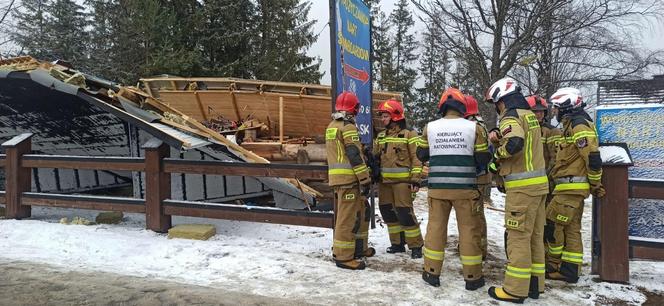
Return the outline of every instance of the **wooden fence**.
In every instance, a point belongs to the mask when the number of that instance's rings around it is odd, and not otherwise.
[[[170,152],[169,146],[160,140],[153,138],[143,145],[145,157],[101,157],[79,156],[44,155],[31,154],[31,132],[17,136],[1,145],[6,154],[0,154],[0,166],[5,167],[5,191],[0,193],[0,204],[6,204],[6,218],[20,219],[31,217],[31,206],[43,206],[143,213],[146,218],[146,228],[158,232],[166,232],[171,226],[171,216],[184,216],[297,225],[332,228],[334,216],[332,212],[293,210],[265,207],[171,200],[171,173],[273,177],[305,179],[327,179],[327,166],[276,164],[260,164],[203,160],[199,161],[169,158]],[[31,168],[47,168],[131,171],[145,172],[145,198],[116,197],[60,194],[31,192]]]
[[[607,193],[602,199],[594,198],[592,210],[592,258],[591,273],[600,275],[600,280],[629,283],[629,258],[664,260],[664,246],[660,243],[642,242],[629,239],[629,198],[664,200],[664,182],[643,181],[628,179],[628,167],[633,164],[604,164],[603,169],[602,182]]]

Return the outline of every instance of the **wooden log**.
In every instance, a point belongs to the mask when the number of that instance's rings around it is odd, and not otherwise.
[[[325,144],[314,144],[312,143],[305,146],[300,144],[284,144],[282,150],[283,155],[285,155],[288,159],[295,160],[298,158],[298,151],[305,150],[307,153],[309,160],[317,162],[327,161],[327,152]]]
[[[271,160],[280,160],[281,154],[281,144],[276,142],[244,142],[240,145],[245,149],[249,150],[262,157]]]

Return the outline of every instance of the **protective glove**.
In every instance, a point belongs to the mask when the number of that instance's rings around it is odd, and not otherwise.
[[[504,185],[499,184],[496,186],[498,191],[502,193],[506,193],[506,190]]]
[[[601,183],[596,185],[591,185],[591,190],[590,190],[593,196],[598,198],[602,198],[605,196],[606,192]]]
[[[497,174],[499,171],[499,167],[496,162],[493,161],[489,163],[488,168],[489,172],[491,172],[493,174]]]
[[[501,131],[497,128],[492,128],[494,129],[489,130],[488,134],[488,138],[490,142],[495,143],[497,143],[502,137]]]
[[[498,173],[500,168],[500,164],[499,160],[497,156],[497,152],[492,155],[492,158],[490,162],[487,167],[489,172],[496,174]]]

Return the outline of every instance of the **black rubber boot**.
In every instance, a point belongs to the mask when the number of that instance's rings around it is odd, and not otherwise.
[[[474,280],[466,280],[465,283],[465,289],[467,290],[474,291],[484,286],[485,284],[485,280],[483,276],[478,279]]]
[[[579,270],[579,265],[572,263],[564,261],[561,264],[560,269],[560,273],[565,276],[567,282],[570,283],[577,283],[579,278],[578,272]]]
[[[411,258],[414,259],[422,258],[422,249],[421,247],[417,247],[415,248],[411,248]]]
[[[422,279],[426,282],[432,286],[437,287],[441,286],[440,285],[440,279],[439,275],[437,275],[431,274],[425,271],[422,275]]]
[[[405,246],[402,244],[400,245],[392,245],[386,249],[386,252],[389,253],[393,254],[394,253],[401,253],[406,252]]]
[[[375,249],[373,247],[369,247],[365,250],[361,252],[363,253],[357,254],[356,253],[354,259],[359,259],[365,257],[373,257],[376,253]]]
[[[534,299],[538,299],[540,294],[540,290],[539,286],[538,277],[536,276],[531,276],[530,281],[528,297]]]

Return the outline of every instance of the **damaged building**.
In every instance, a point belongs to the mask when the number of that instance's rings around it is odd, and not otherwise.
[[[24,132],[33,132],[33,153],[38,154],[63,155],[143,157],[141,146],[150,138],[158,138],[171,147],[171,157],[190,160],[215,160],[248,163],[288,162],[297,163],[321,163],[323,122],[327,123],[330,113],[329,87],[324,86],[228,79],[182,79],[165,77],[141,80],[140,87],[123,86],[77,71],[66,63],[46,63],[26,56],[0,61],[0,140],[5,141]],[[293,179],[217,175],[171,174],[171,199],[252,205],[266,205],[290,209],[304,209],[319,206],[325,201],[323,186],[326,182],[303,182]],[[33,169],[32,191],[58,193],[113,192],[140,198],[144,198],[144,174],[139,172],[55,169]],[[374,94],[374,103],[399,95],[391,93]]]

